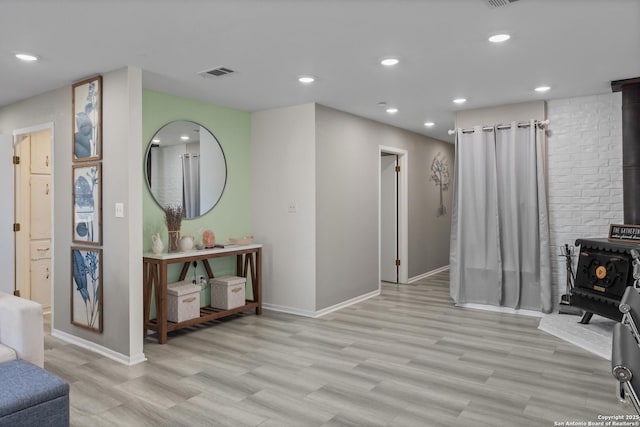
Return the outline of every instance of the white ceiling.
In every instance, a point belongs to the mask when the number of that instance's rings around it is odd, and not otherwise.
[[[251,111],[314,102],[451,142],[446,130],[453,127],[455,110],[611,92],[609,81],[640,76],[640,0],[520,0],[506,7],[491,8],[485,0],[45,0],[0,0],[0,107],[37,94],[128,65],[143,68],[143,87],[247,111]],[[197,72],[223,65],[237,72],[221,78],[202,78]],[[498,32],[509,32],[513,39],[501,45],[487,43],[488,36]],[[24,63],[15,59],[12,54],[25,51],[42,57],[38,63]],[[402,63],[390,70],[378,63],[385,56],[398,56]],[[319,81],[306,87],[296,81],[300,74],[314,74]],[[400,109],[393,117],[377,105],[381,101]],[[553,88],[545,94],[534,93],[533,88],[544,83]],[[460,108],[450,101],[459,96],[469,100]],[[426,120],[437,122],[433,129],[422,126]]]

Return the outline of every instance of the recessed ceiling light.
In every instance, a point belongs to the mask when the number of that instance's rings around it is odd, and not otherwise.
[[[36,56],[28,54],[23,53],[19,53],[15,55],[15,57],[23,61],[31,62],[33,61],[37,61],[38,59]]]
[[[298,81],[305,84],[309,84],[314,82],[316,80],[315,77],[311,76],[300,76],[298,79]]]
[[[428,127],[432,127],[436,124],[433,122],[426,122],[425,121],[424,126]]]
[[[399,110],[396,108],[390,107],[392,108],[388,108],[387,107],[386,112],[390,114],[394,114],[398,112]]]
[[[488,40],[493,43],[499,43],[504,42],[510,39],[510,35],[508,34],[497,34],[492,36],[488,38]]]
[[[462,104],[466,102],[467,100],[464,98],[456,98],[458,99],[454,99],[453,102],[457,104]]]
[[[538,86],[540,87],[536,87],[535,90],[537,92],[545,92],[551,89],[550,88],[549,86]]]
[[[396,58],[384,58],[386,59],[382,59],[380,63],[385,66],[393,66],[398,64],[399,62],[400,61]]]
[[[189,140],[189,136],[185,135],[183,135],[179,137],[181,138],[179,139],[184,140]]]

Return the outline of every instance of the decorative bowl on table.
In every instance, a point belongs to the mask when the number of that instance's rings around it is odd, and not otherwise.
[[[239,245],[247,245],[252,243],[253,241],[253,236],[242,236],[244,237],[240,237],[234,238],[236,237],[230,237],[228,241],[232,244]]]

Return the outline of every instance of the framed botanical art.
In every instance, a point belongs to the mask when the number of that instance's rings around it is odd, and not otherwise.
[[[89,161],[100,160],[102,156],[101,148],[102,144],[102,77],[98,76],[73,84],[72,88],[72,127],[74,130],[74,136],[72,156],[72,161]]]
[[[89,248],[77,247],[71,246],[71,324],[101,333],[103,329],[102,307],[103,303],[102,280],[102,250],[97,248]]]
[[[72,207],[73,242],[86,244],[101,245],[102,241],[102,198],[101,189],[102,167],[101,163],[83,163],[72,165],[73,184]]]

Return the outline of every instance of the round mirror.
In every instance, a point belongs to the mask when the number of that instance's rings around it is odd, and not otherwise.
[[[170,205],[183,207],[186,219],[192,219],[205,214],[217,204],[225,188],[227,175],[226,162],[223,151],[218,141],[212,133],[202,125],[189,121],[173,121],[162,127],[153,137],[146,152],[146,179],[149,189],[155,200],[162,208]]]

